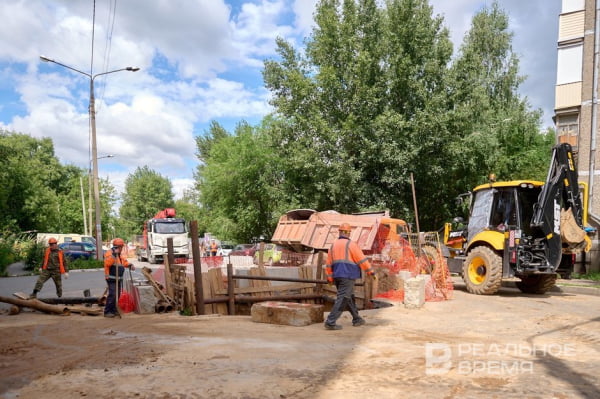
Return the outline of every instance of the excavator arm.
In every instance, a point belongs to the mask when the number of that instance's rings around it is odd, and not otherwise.
[[[538,229],[544,234],[541,240],[547,240],[546,258],[549,264],[558,267],[562,256],[563,239],[561,237],[561,229],[566,226],[561,226],[561,212],[563,217],[571,220],[569,228],[581,231],[576,236],[582,237],[581,242],[586,238],[582,223],[583,213],[583,207],[578,182],[578,174],[576,169],[571,146],[566,142],[553,147],[552,157],[546,181],[538,197],[538,202],[535,204],[530,227]],[[575,245],[579,244],[570,241],[569,245]]]

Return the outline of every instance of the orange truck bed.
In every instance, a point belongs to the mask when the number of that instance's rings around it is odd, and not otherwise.
[[[349,215],[331,211],[319,212],[307,209],[299,209],[287,212],[280,219],[271,241],[277,244],[293,248],[297,251],[303,251],[308,249],[321,250],[327,250],[338,236],[338,229],[341,223],[348,223],[352,228],[351,239],[356,242],[364,252],[374,252],[379,241],[388,239],[408,230],[408,226],[403,220],[389,218],[386,213]]]

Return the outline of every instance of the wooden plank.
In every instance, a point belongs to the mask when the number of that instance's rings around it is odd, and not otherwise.
[[[209,279],[211,287],[210,291],[213,297],[217,297],[217,292],[225,290],[225,285],[223,281],[223,276],[220,268],[215,268],[208,271],[210,279]],[[216,309],[216,313],[223,315],[228,315],[227,304],[225,303],[215,303]]]
[[[280,285],[274,286],[252,287],[235,288],[234,291],[235,294],[241,294],[260,293],[268,291],[272,291],[276,292],[289,290],[304,289],[314,287],[314,284],[310,283],[293,283],[291,284]],[[227,295],[227,290],[225,289],[220,291],[216,292],[217,295]]]
[[[13,296],[17,297],[17,298],[25,300],[29,299],[29,295],[25,294],[27,293],[19,292],[15,292],[17,293],[13,293]]]
[[[211,298],[212,298],[213,295],[211,291],[210,284],[210,279],[208,275],[208,272],[202,272],[201,277],[202,275],[202,283],[204,298],[205,300]],[[207,314],[214,314],[216,313],[216,309],[214,305],[212,304],[205,304],[204,309],[204,313]]]

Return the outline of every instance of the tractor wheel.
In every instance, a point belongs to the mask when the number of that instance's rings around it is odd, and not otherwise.
[[[472,294],[483,295],[489,295],[494,294],[500,289],[502,278],[502,258],[488,247],[480,246],[471,250],[468,255],[463,264],[463,280],[465,281],[467,290]]]
[[[556,274],[540,274],[536,275],[521,276],[521,281],[516,283],[517,287],[521,292],[531,294],[544,294],[554,286],[556,282],[557,276]]]
[[[151,264],[155,264],[157,263],[156,258],[154,255],[150,254],[148,254],[148,262]]]

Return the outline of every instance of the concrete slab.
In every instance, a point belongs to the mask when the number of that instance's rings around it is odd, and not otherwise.
[[[296,326],[305,326],[316,323],[322,323],[324,320],[324,305],[294,303],[290,302],[268,301],[254,304],[251,309],[251,318],[253,322],[274,324]]]

